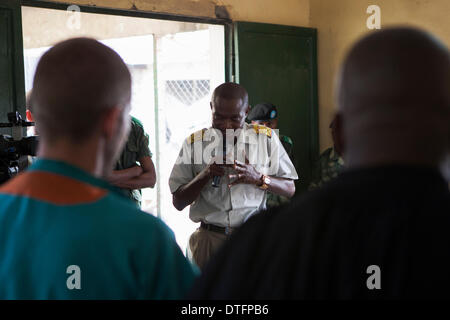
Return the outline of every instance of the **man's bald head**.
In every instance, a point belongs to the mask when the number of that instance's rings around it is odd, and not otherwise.
[[[243,109],[248,106],[248,94],[245,88],[238,84],[230,82],[219,85],[213,92],[211,101],[213,104],[217,102],[217,99],[234,100],[241,100]]]
[[[449,145],[450,133],[449,129],[450,113],[450,58],[448,49],[436,39],[427,33],[413,28],[393,28],[371,33],[356,43],[347,55],[341,70],[338,89],[338,105],[342,116],[346,158],[364,158],[363,163],[373,158],[373,162],[391,162],[404,163],[409,158],[409,162],[436,165]]]
[[[249,108],[248,101],[248,94],[245,88],[239,84],[228,82],[220,85],[213,91],[211,102],[212,118],[212,127],[221,131],[224,136],[227,129],[233,129],[235,130],[243,127],[245,123],[245,119],[248,113]]]
[[[35,76],[31,101],[37,125],[43,138],[49,141],[54,137],[67,139],[74,142],[81,141],[90,137],[98,127],[98,123],[106,110],[115,107],[124,108],[129,104],[131,97],[131,77],[127,67],[118,54],[108,47],[95,40],[86,38],[76,38],[59,43],[44,54],[38,64]]]

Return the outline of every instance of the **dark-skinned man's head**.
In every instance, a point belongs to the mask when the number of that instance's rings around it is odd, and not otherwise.
[[[342,137],[340,133],[341,129],[339,126],[340,124],[341,123],[337,120],[340,114],[336,114],[333,118],[329,126],[331,130],[332,139],[333,143],[333,147],[336,153],[340,156],[342,156],[342,144],[341,139]]]
[[[229,83],[223,83],[214,90],[211,101],[212,119],[212,127],[221,131],[224,137],[227,129],[241,129],[244,125],[246,116],[249,110],[248,99],[248,94],[245,88],[238,84],[227,82]]]
[[[373,32],[357,42],[350,50],[341,68],[338,83],[338,100],[339,114],[337,118],[341,127],[344,157],[347,165],[351,167],[396,164],[438,166],[450,148],[450,58],[448,48],[430,34],[414,28],[399,27]]]
[[[46,52],[40,60],[36,70],[31,98],[34,116],[41,136],[40,143],[51,147],[62,144],[78,146],[91,141],[99,141],[99,152],[105,157],[105,167],[112,166],[121,150],[129,129],[129,104],[131,96],[131,77],[127,67],[118,54],[108,47],[93,39],[83,38],[76,38],[59,43]]]

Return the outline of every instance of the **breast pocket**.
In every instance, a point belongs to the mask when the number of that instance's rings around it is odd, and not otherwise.
[[[258,208],[263,200],[264,196],[264,192],[257,187],[252,185],[246,184],[239,184],[231,187],[231,194],[233,209],[246,208]]]

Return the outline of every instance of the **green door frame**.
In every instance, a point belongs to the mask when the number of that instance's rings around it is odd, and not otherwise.
[[[21,12],[21,8],[19,2],[16,0],[2,0],[0,3],[0,10],[4,16],[6,23],[6,28],[3,30],[6,42],[5,43],[4,53],[12,63],[9,64],[6,71],[7,73],[8,81],[1,84],[5,90],[6,96],[1,98],[9,101],[6,105],[0,106],[0,110],[2,113],[0,122],[6,122],[7,120],[6,113],[18,111],[24,116],[26,107],[25,106],[25,88],[24,71],[23,48],[22,35]],[[0,134],[11,134],[11,129],[1,128]]]

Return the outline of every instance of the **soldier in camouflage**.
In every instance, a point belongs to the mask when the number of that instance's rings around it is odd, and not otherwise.
[[[335,116],[332,121],[329,127],[331,130],[333,142],[333,146],[325,150],[320,156],[313,171],[313,178],[311,183],[307,189],[312,190],[321,186],[332,179],[336,178],[344,166],[344,162],[342,158],[342,154],[341,145],[339,141],[337,132],[339,129],[335,120],[337,116]]]
[[[140,207],[141,203],[142,195],[141,189],[149,187],[153,188],[156,182],[156,174],[154,165],[151,158],[152,154],[149,148],[149,137],[145,132],[142,123],[134,117],[131,117],[131,127],[127,142],[112,174],[108,179],[110,183],[122,189],[124,193]]]
[[[263,125],[272,129],[277,129],[278,124],[278,120],[277,118],[278,114],[276,106],[270,103],[260,103],[251,108],[247,117],[247,120],[251,121],[252,124]],[[276,207],[288,203],[289,199],[285,197],[271,193],[267,193],[267,200],[266,204],[267,208]],[[292,162],[295,163],[293,157],[293,142],[291,138],[287,136],[280,133],[279,138],[283,146]]]

